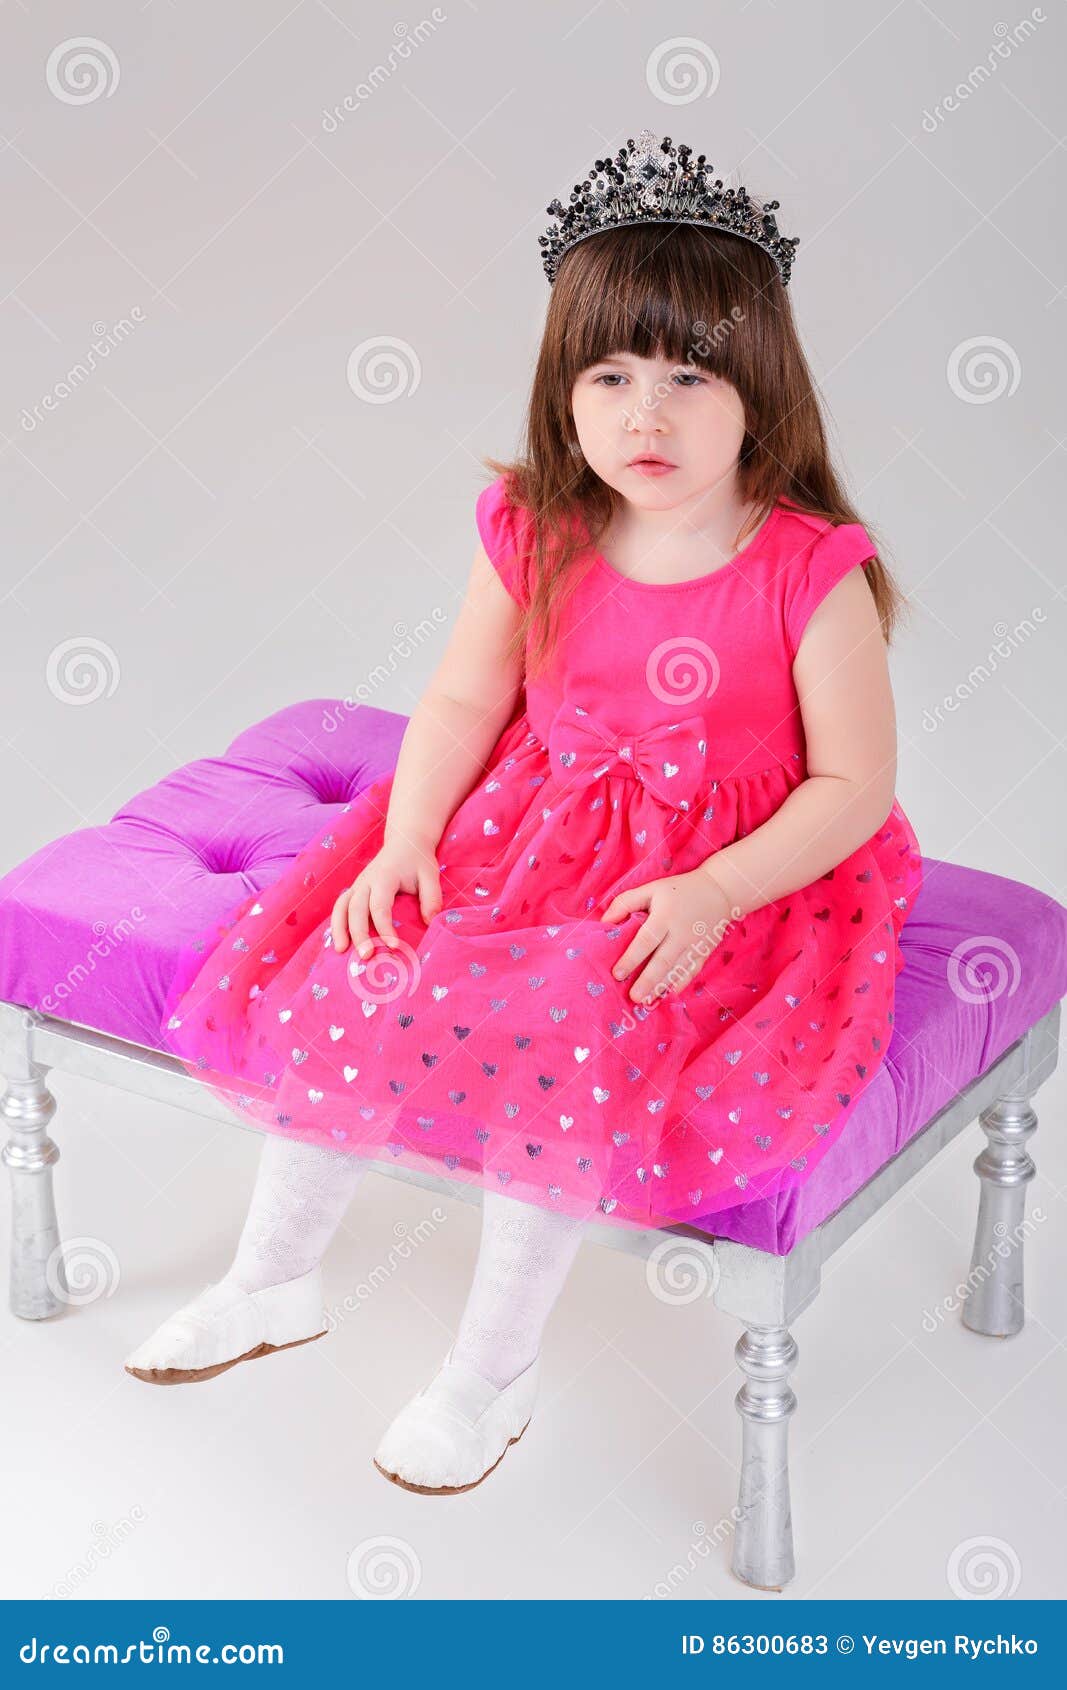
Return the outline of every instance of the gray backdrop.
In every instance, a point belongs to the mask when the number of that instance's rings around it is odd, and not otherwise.
[[[879,530],[914,609],[893,654],[900,732],[899,794],[926,853],[993,870],[1063,895],[1063,486],[1063,6],[1010,10],[988,3],[786,5],[456,4],[421,11],[341,1],[99,4],[7,7],[3,89],[4,280],[3,868],[63,831],[106,821],[131,794],[291,701],[374,687],[374,702],[409,713],[441,651],[473,556],[480,456],[514,450],[548,292],[536,243],[548,201],[643,124],[686,141],[781,205],[780,226],[802,237],[790,291],[856,505]],[[215,1488],[170,1493],[155,1461],[157,1403],[119,1371],[122,1354],[225,1264],[252,1172],[255,1140],[184,1122],[180,1168],[164,1116],[70,1086],[83,1123],[58,1178],[65,1226],[106,1233],[127,1252],[126,1300],[81,1313],[78,1340],[14,1326],[27,1367],[55,1358],[55,1402],[68,1399],[72,1376],[98,1413],[80,1448],[68,1423],[55,1429],[57,1506],[73,1509],[62,1549],[43,1536],[7,1592],[37,1594],[81,1553],[93,1519],[149,1495],[155,1519],[100,1593],[290,1594],[298,1564],[309,1594],[332,1594],[356,1517],[324,1526],[305,1475],[291,1472],[290,1561],[274,1553],[263,1487],[249,1478],[229,1555],[191,1560]],[[733,1435],[730,1323],[706,1320],[699,1380],[688,1381],[679,1310],[668,1343],[635,1266],[606,1251],[581,1264],[555,1331],[557,1379],[579,1380],[555,1435],[590,1416],[579,1449],[603,1437],[605,1407],[655,1371],[669,1396],[690,1403],[719,1381],[698,1441],[650,1387],[612,1455],[610,1480],[581,1489],[567,1533],[546,1525],[535,1577],[486,1563],[484,1525],[499,1510],[502,1543],[555,1445],[548,1439],[460,1521],[411,1517],[439,1540],[424,1594],[522,1594],[641,1594],[676,1556],[686,1528],[662,1513]],[[1011,1519],[1010,1502],[976,1522],[967,1511],[980,1486],[1015,1461],[987,1422],[989,1354],[962,1349],[966,1403],[892,1337],[889,1293],[861,1377],[825,1375],[827,1437],[801,1479],[807,1558],[800,1594],[941,1594],[945,1546]],[[314,1358],[316,1399],[344,1424],[363,1407],[351,1472],[386,1516],[368,1454],[383,1424],[442,1352],[469,1274],[477,1219],[457,1204],[455,1275],[429,1253],[377,1315],[374,1381],[335,1401],[336,1362]],[[916,1307],[966,1265],[971,1142],[901,1210],[892,1276],[913,1271]],[[893,1434],[936,1397],[946,1433],[917,1463],[928,1484],[900,1466],[884,1501],[821,1506],[849,1449],[870,1454],[869,1381]],[[831,1352],[882,1283],[892,1224],[861,1254],[851,1317],[835,1302],[808,1329]],[[389,1238],[394,1211],[366,1202],[332,1270],[339,1275]],[[1028,1340],[1057,1358],[1038,1400],[1063,1401],[1063,1346],[1047,1351],[1056,1304]],[[78,1492],[113,1423],[112,1496]],[[682,1593],[741,1594],[717,1561]],[[922,1523],[947,1509],[951,1522],[926,1568]],[[215,1432],[222,1393],[180,1408]],[[1029,1472],[1028,1522],[1040,1521],[1044,1480]],[[953,1408],[970,1443],[947,1467]],[[319,1502],[349,1508],[349,1488],[324,1481]],[[191,1440],[186,1473],[202,1458],[204,1432],[180,1418]],[[414,1218],[427,1200],[411,1191],[389,1195]],[[250,1426],[267,1382],[248,1379]],[[1043,1593],[1030,1540],[1028,1595]],[[920,1222],[931,1252],[912,1262]]]
[[[689,142],[781,205],[780,226],[802,236],[791,291],[807,351],[834,418],[838,450],[859,510],[880,528],[914,612],[894,654],[901,741],[900,794],[926,850],[1055,888],[1062,883],[1062,571],[1055,494],[1062,486],[1063,250],[1053,206],[1064,165],[1056,130],[1063,8],[1011,16],[985,5],[672,6],[654,19],[616,5],[442,6],[423,15],[377,5],[165,5],[101,5],[88,21],[101,46],[47,60],[80,18],[61,5],[8,15],[5,63],[5,553],[6,858],[81,822],[103,822],[126,796],[189,757],[217,752],[245,725],[296,698],[348,694],[385,664],[375,701],[408,713],[441,651],[472,556],[480,456],[514,449],[548,293],[536,242],[548,200],[643,124]],[[108,683],[91,707],[71,708],[56,646],[85,639]],[[404,657],[397,628],[434,630]]]

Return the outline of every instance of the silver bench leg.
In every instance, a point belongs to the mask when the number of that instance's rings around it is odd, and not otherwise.
[[[967,1284],[970,1292],[962,1306],[962,1321],[970,1330],[986,1335],[1004,1337],[1020,1332],[1024,1324],[1023,1245],[1026,1230],[1025,1187],[1037,1171],[1025,1145],[1037,1126],[1037,1116],[1029,1101],[1036,1086],[1026,1078],[978,1117],[989,1142],[973,1163],[980,1180],[980,1198],[975,1238]]]
[[[10,1307],[18,1317],[33,1320],[47,1318],[66,1306],[68,1289],[54,1202],[52,1169],[60,1154],[47,1129],[57,1105],[45,1082],[46,1069],[31,1059],[25,1049],[16,1045],[6,1050],[7,1088],[0,1100],[0,1110],[9,1133],[1,1156],[11,1175],[12,1205]]]
[[[736,1360],[747,1377],[735,1400],[742,1422],[742,1462],[731,1566],[736,1576],[752,1586],[779,1590],[795,1576],[788,1466],[788,1422],[798,1403],[788,1381],[798,1355],[796,1344],[786,1326],[747,1329],[735,1347]]]
[[[788,1463],[788,1423],[798,1404],[789,1380],[798,1359],[798,1349],[789,1327],[818,1295],[821,1270],[821,1243],[813,1233],[786,1256],[775,1256],[728,1240],[714,1240],[717,1281],[714,1293],[715,1306],[741,1320],[744,1329],[733,1354],[746,1379],[734,1400],[742,1424],[742,1454],[730,1571],[744,1583],[757,1588],[780,1590],[795,1577],[795,1568]]]

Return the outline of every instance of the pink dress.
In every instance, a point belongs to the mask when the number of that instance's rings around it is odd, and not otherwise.
[[[875,835],[815,882],[731,924],[689,985],[643,1007],[610,969],[646,915],[642,911],[607,927],[598,914],[619,890],[690,869],[766,821],[805,777],[804,737],[790,665],[807,621],[828,590],[875,550],[863,526],[825,524],[781,500],[748,546],[726,565],[690,582],[662,585],[627,580],[596,552],[569,602],[552,674],[529,680],[477,783],[448,820],[437,848],[444,908],[424,925],[415,895],[399,893],[393,909],[400,950],[378,943],[368,959],[333,949],[329,920],[334,901],[380,846],[393,774],[369,786],[296,856],[277,881],[185,950],[167,997],[162,1040],[234,1109],[271,1132],[490,1187],[531,1203],[633,1227],[688,1223],[805,1180],[841,1131],[891,1040],[900,930],[922,880],[918,842],[898,803]],[[528,518],[506,502],[502,477],[481,492],[475,511],[483,545],[510,593],[525,603]]]

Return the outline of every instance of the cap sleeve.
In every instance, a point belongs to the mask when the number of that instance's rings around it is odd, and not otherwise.
[[[806,562],[787,584],[784,601],[785,626],[791,650],[795,657],[807,624],[818,605],[852,568],[877,555],[877,549],[863,525],[859,523],[828,525],[810,548]]]
[[[483,490],[476,501],[476,520],[478,532],[487,555],[511,597],[524,609],[529,601],[528,564],[531,552],[532,526],[528,513],[508,500],[505,476],[500,476]]]

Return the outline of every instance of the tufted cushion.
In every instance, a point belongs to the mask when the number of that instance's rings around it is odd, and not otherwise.
[[[283,709],[237,736],[223,757],[194,760],[130,800],[105,826],[74,831],[45,846],[0,879],[0,999],[156,1047],[160,1013],[180,946],[279,876],[286,864],[347,801],[394,767],[407,717],[372,707],[312,699]],[[924,885],[902,933],[907,963],[898,980],[895,1028],[885,1064],[852,1108],[850,1123],[802,1187],[701,1221],[707,1231],[782,1255],[845,1201],[945,1104],[1067,993],[1067,909],[1027,884],[927,858]],[[966,957],[990,956],[987,991],[966,968]]]
[[[161,1009],[179,948],[242,900],[277,879],[288,861],[357,793],[394,767],[407,718],[392,712],[325,699],[291,705],[241,733],[221,757],[197,759],[130,799],[106,825],[69,833],[38,851],[0,880],[0,997],[156,1048]]]

